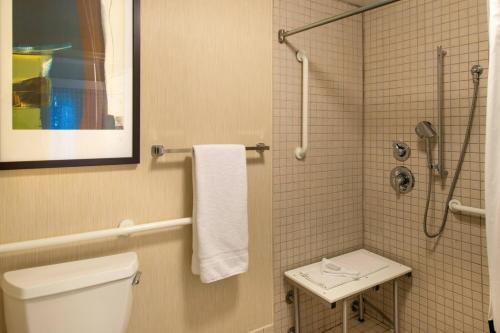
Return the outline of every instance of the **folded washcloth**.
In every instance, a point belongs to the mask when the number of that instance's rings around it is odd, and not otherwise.
[[[361,278],[369,275],[388,267],[388,263],[376,257],[368,254],[362,251],[356,251],[330,259],[324,259],[319,263],[305,267],[299,274],[309,281],[327,290],[331,289],[338,286]]]
[[[354,278],[350,276],[334,275],[326,274],[322,273],[320,266],[317,265],[307,270],[300,272],[299,274],[309,281],[327,290],[331,289],[338,286],[354,280]]]
[[[247,205],[247,184],[246,151],[243,145],[202,145],[194,147],[193,170],[194,199],[193,210],[193,243],[192,272],[200,276],[202,282],[208,283],[246,272],[248,268],[248,228]]]
[[[358,271],[350,270],[335,264],[334,262],[328,259],[324,258],[323,258],[321,262],[321,271],[323,274],[332,275],[338,276],[351,277],[355,279],[359,278],[360,274],[360,272]]]

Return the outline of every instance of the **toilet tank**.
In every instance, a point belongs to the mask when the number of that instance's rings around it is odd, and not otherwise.
[[[133,283],[138,269],[138,259],[136,253],[130,252],[111,256],[19,270],[5,273],[2,283],[7,332],[10,333],[122,333],[126,330],[131,312]]]

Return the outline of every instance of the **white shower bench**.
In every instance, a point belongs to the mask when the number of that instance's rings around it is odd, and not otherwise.
[[[369,275],[353,281],[348,282],[328,290],[321,287],[305,278],[305,277],[299,273],[316,265],[321,265],[321,262],[301,267],[285,272],[285,276],[288,282],[294,287],[293,294],[293,301],[295,309],[295,322],[294,333],[300,333],[299,293],[299,289],[315,297],[317,297],[333,309],[338,301],[343,301],[343,333],[348,333],[348,298],[355,295],[361,295],[364,291],[388,282],[393,281],[394,305],[393,322],[394,320],[394,333],[399,333],[398,298],[398,283],[397,279],[405,275],[409,276],[412,270],[411,268],[366,250],[362,249],[357,251],[351,252],[351,254],[360,251],[364,254],[371,256],[387,263],[387,267]],[[364,306],[362,297],[360,297],[359,311],[361,321],[363,318]]]

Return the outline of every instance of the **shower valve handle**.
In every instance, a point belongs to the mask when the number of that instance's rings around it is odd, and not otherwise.
[[[391,175],[391,185],[395,191],[399,194],[405,194],[409,192],[413,189],[414,185],[414,177],[411,171],[407,167],[400,166],[392,170]]]
[[[395,143],[394,146],[395,150],[396,149],[399,156],[402,157],[406,154],[406,148],[404,147],[399,143]]]
[[[400,193],[404,193],[404,190],[409,183],[410,182],[408,177],[406,175],[400,174],[396,176],[395,181],[395,187],[397,192]]]

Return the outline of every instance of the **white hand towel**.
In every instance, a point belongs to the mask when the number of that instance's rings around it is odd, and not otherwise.
[[[193,181],[194,193],[193,216],[193,244],[192,273],[198,275],[203,283],[208,283],[246,272],[248,268],[248,227],[246,154],[245,147],[241,145],[196,145],[193,150]]]

